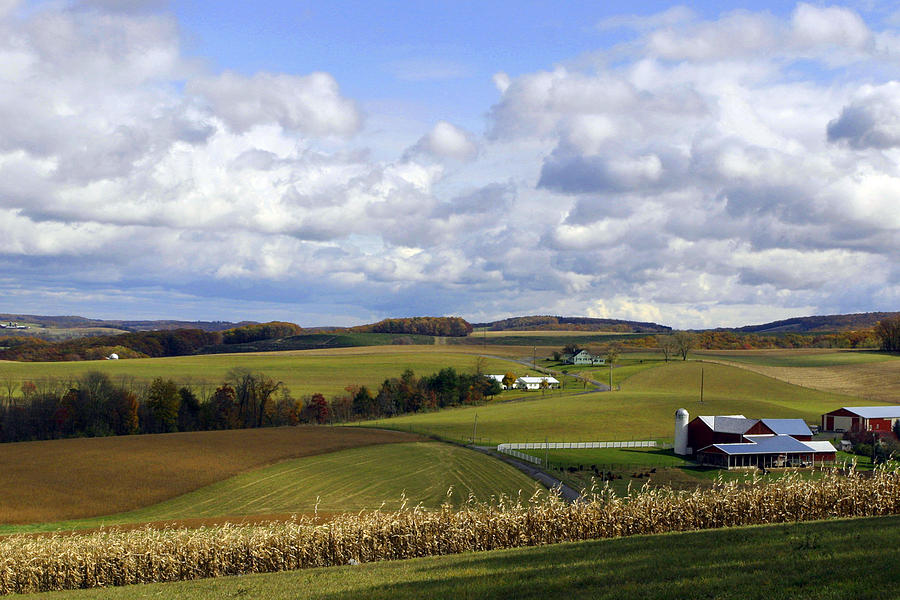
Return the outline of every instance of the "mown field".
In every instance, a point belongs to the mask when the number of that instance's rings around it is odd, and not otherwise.
[[[87,519],[18,526],[0,526],[2,534],[93,528],[125,524],[171,521],[186,522],[218,522],[220,517],[265,516],[272,518],[289,518],[291,514],[331,514],[364,510],[395,510],[403,503],[434,509],[447,502],[458,506],[471,496],[484,502],[500,494],[515,498],[521,491],[528,498],[540,487],[535,481],[506,464],[483,454],[453,445],[436,442],[408,442],[360,447],[280,462],[267,467],[255,469],[139,510]]]
[[[110,514],[137,509],[178,496],[246,471],[284,460],[370,445],[418,441],[418,437],[387,431],[307,426],[60,440],[3,444],[0,450],[0,523],[13,524],[48,522]]]
[[[797,385],[854,397],[847,405],[860,405],[890,403],[895,404],[900,403],[900,356],[867,351],[791,350],[763,351],[705,352],[699,356],[705,359],[737,365],[769,377]]]
[[[389,562],[183,582],[25,595],[18,597],[51,600],[110,600],[139,598],[203,600],[238,597],[293,600],[298,597],[325,600],[351,599],[492,598],[540,599],[555,598],[668,600],[672,598],[694,598],[784,600],[881,600],[900,587],[900,517],[871,518],[748,527],[614,539]]]
[[[385,378],[397,377],[408,367],[420,376],[434,373],[445,367],[453,367],[462,372],[475,372],[477,348],[460,348],[454,351],[451,346],[377,346],[373,347],[288,352],[209,355],[145,359],[31,363],[0,361],[0,382],[10,378],[18,382],[54,378],[65,381],[73,380],[88,371],[96,370],[109,374],[115,382],[121,379],[148,382],[157,377],[171,378],[180,385],[217,386],[224,381],[230,368],[241,367],[264,373],[277,381],[282,381],[297,396],[319,392],[328,397],[343,393],[348,385],[379,386]],[[504,373],[511,370],[517,374],[524,374],[529,370],[519,364],[499,358],[487,358],[481,366],[489,372]]]
[[[542,399],[536,391],[530,400],[445,410],[440,412],[410,415],[373,422],[374,425],[427,433],[453,439],[464,440],[471,438],[477,413],[477,435],[484,444],[536,441],[588,441],[669,438],[673,436],[674,411],[685,407],[692,416],[703,414],[743,414],[749,417],[802,418],[811,423],[819,422],[820,414],[855,401],[846,396],[793,385],[737,367],[708,363],[676,361],[640,371],[622,382],[620,391],[547,398]],[[699,402],[701,370],[704,376],[704,403]]]

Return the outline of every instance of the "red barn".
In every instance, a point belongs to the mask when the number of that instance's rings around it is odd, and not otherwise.
[[[843,407],[822,415],[822,427],[824,431],[875,432],[891,432],[900,416],[900,406],[875,406],[873,407]]]
[[[694,453],[700,463],[728,468],[741,467],[769,467],[802,466],[835,461],[835,448],[828,442],[813,442],[811,430],[802,419],[750,419],[740,415],[700,416],[683,426],[687,431],[687,453]]]

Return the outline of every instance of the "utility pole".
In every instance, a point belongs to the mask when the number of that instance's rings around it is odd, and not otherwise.
[[[701,366],[701,377],[700,398],[700,403],[703,403],[704,389],[704,370]]]
[[[533,368],[537,369],[536,368],[536,346],[533,346]]]
[[[475,413],[473,429],[472,444],[474,445],[475,443],[477,432],[477,412]]]
[[[544,463],[545,469],[549,469],[549,446],[548,437],[545,437],[545,458]]]

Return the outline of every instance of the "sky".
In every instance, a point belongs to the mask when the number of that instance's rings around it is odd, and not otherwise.
[[[747,325],[803,315],[900,310],[900,8],[879,0],[850,3],[474,2],[95,0],[49,1],[0,0],[0,312],[121,319],[286,320],[305,326],[361,324],[388,317],[455,315],[475,322],[531,313],[653,321],[682,329]]]

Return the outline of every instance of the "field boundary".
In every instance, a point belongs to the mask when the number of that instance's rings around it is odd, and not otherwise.
[[[639,440],[635,441],[606,441],[584,442],[534,442],[512,443],[502,443],[497,445],[497,451],[534,464],[541,465],[545,462],[541,459],[519,451],[522,450],[581,449],[610,448],[639,448],[658,447],[658,442],[654,440]]]

